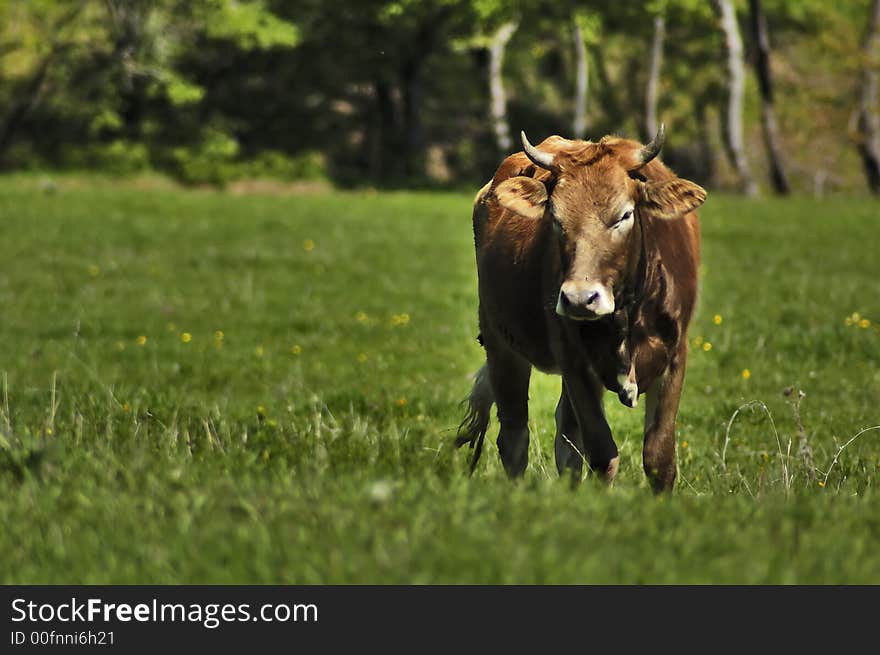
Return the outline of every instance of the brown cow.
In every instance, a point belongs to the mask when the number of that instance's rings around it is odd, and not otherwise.
[[[676,474],[674,432],[687,355],[687,328],[696,302],[699,255],[699,223],[695,210],[707,197],[702,187],[676,176],[656,158],[664,139],[663,127],[648,145],[608,135],[597,143],[550,137],[534,148],[522,133],[524,151],[507,157],[475,200],[473,219],[479,286],[479,339],[486,352],[486,362],[476,377],[456,444],[469,443],[474,450],[471,471],[479,459],[493,402],[501,425],[497,443],[503,465],[511,478],[523,474],[528,460],[528,390],[531,368],[562,375],[562,392],[556,411],[555,456],[560,475],[568,469],[579,480],[585,458],[591,469],[610,481],[618,471],[618,451],[603,412],[603,390],[615,391],[623,404],[634,407],[641,393],[646,393],[643,465],[654,490],[671,490]]]

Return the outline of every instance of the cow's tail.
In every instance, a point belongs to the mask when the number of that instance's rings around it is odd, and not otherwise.
[[[485,365],[476,373],[473,387],[468,397],[462,404],[467,404],[467,410],[459,427],[455,443],[458,448],[467,442],[473,451],[469,470],[472,474],[481,456],[484,439],[490,419],[490,411],[494,401],[494,395],[489,378],[487,365]]]

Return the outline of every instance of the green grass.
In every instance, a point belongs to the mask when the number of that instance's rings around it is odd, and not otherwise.
[[[590,480],[575,490],[557,479],[553,457],[553,411],[560,380],[535,373],[531,390],[532,458],[524,480],[512,484],[503,475],[492,435],[475,477],[466,477],[468,453],[450,447],[463,399],[483,355],[476,341],[476,290],[468,194],[348,193],[277,197],[83,183],[46,194],[32,177],[0,179],[0,308],[0,486],[0,582],[22,583],[880,583],[880,430],[866,432],[842,451],[823,488],[819,486],[840,446],[861,429],[880,424],[880,329],[844,324],[853,311],[880,323],[877,203],[867,199],[746,200],[712,194],[703,211],[704,257],[702,296],[690,337],[712,347],[693,346],[678,425],[680,475],[673,497],[651,496],[640,465],[640,414],[607,397],[608,414],[623,458],[617,482],[608,490]],[[786,386],[805,391],[800,410],[815,467],[800,454],[798,430]],[[770,411],[743,409],[732,424],[722,461],[728,422],[739,407],[756,399]]]

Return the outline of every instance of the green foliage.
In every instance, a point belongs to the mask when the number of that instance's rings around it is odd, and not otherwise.
[[[177,75],[170,73],[165,75],[165,92],[171,104],[179,106],[199,102],[204,96],[205,92],[204,88],[189,82]]]
[[[8,166],[22,166],[24,156],[45,164],[107,167],[111,171],[139,170],[150,165],[178,173],[184,181],[221,181],[228,178],[230,162],[238,155],[239,140],[229,126],[235,122],[223,116],[205,116],[211,89],[195,77],[190,61],[200,44],[213,43],[224,50],[224,60],[251,52],[291,48],[299,41],[297,26],[272,14],[263,3],[226,0],[132,2],[88,0],[80,3],[43,1],[24,4],[4,4],[0,9],[5,20],[0,27],[0,102],[10,108],[5,116],[0,112],[0,160]],[[30,148],[10,148],[11,142],[2,142],[4,130],[11,124],[19,141],[30,142]]]
[[[328,179],[325,158],[319,151],[306,151],[296,156],[289,156],[282,152],[271,150],[264,150],[252,158],[241,162],[236,168],[235,177],[239,179],[255,178],[260,179],[273,179],[287,181],[301,180],[306,181],[316,181]]]
[[[62,150],[61,160],[65,167],[73,169],[85,169],[100,170],[115,175],[121,175],[145,171],[151,168],[151,162],[149,150],[145,144],[120,138],[105,142],[100,142],[86,146],[66,148]]]
[[[553,412],[560,380],[536,373],[531,387],[531,458],[524,481],[507,481],[493,446],[496,422],[476,476],[466,476],[468,454],[450,447],[463,398],[483,355],[476,341],[476,284],[469,217],[471,194],[352,193],[275,197],[180,191],[147,179],[112,187],[65,176],[53,181],[22,175],[0,180],[0,210],[11,238],[0,241],[1,260],[21,264],[0,268],[0,341],[5,345],[0,374],[0,522],[1,581],[14,583],[880,583],[877,496],[880,437],[874,429],[840,450],[861,429],[879,424],[880,301],[870,293],[880,272],[873,252],[876,206],[865,198],[752,202],[714,193],[702,211],[704,246],[700,309],[690,332],[691,350],[677,434],[679,483],[670,498],[652,498],[641,470],[641,414],[607,397],[607,412],[622,454],[620,475],[610,491],[590,481],[575,489],[557,480],[553,458]],[[784,387],[804,390],[799,412],[812,453],[813,468],[799,451],[799,428]],[[758,407],[737,409],[756,399],[766,404],[774,422]]]
[[[230,178],[232,165],[239,152],[239,144],[224,131],[218,128],[211,127],[204,130],[202,141],[193,147],[180,147],[172,150],[172,156],[175,162],[178,177],[185,182],[192,183],[206,182],[223,185]]]
[[[206,15],[205,22],[206,32],[209,37],[219,39],[228,39],[244,50],[256,48],[265,49],[281,47],[293,47],[300,41],[299,32],[295,25],[280,19],[266,10],[263,2],[254,2],[246,3],[235,0],[211,0],[204,3]]]
[[[570,134],[576,74],[572,22],[576,20],[588,49],[587,133],[594,138],[611,132],[641,136],[654,15],[665,15],[666,28],[658,110],[669,131],[668,161],[709,185],[724,187],[731,177],[719,134],[726,81],[723,41],[713,3],[702,0],[652,0],[642,3],[464,0],[339,2],[264,0],[35,0],[31,2],[0,2],[0,165],[5,169],[65,166],[74,161],[104,161],[93,154],[137,142],[152,166],[188,180],[227,179],[230,157],[222,152],[216,162],[207,161],[219,146],[218,129],[240,148],[235,164],[273,150],[292,160],[304,153],[321,151],[328,175],[344,183],[422,184],[431,176],[445,182],[475,182],[491,174],[499,158],[488,117],[487,47],[498,26],[513,20],[519,25],[507,48],[503,70],[510,127],[537,135]],[[862,189],[862,176],[849,127],[856,102],[868,3],[766,0],[781,146],[797,191]],[[745,96],[745,139],[752,166],[760,170],[764,160],[758,91],[749,71]],[[748,57],[752,49],[745,2],[736,2]]]

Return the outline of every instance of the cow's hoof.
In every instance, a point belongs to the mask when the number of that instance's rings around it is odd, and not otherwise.
[[[606,467],[604,472],[600,474],[603,480],[610,484],[613,481],[617,474],[619,466],[619,456],[615,456],[617,457],[612,458]]]

